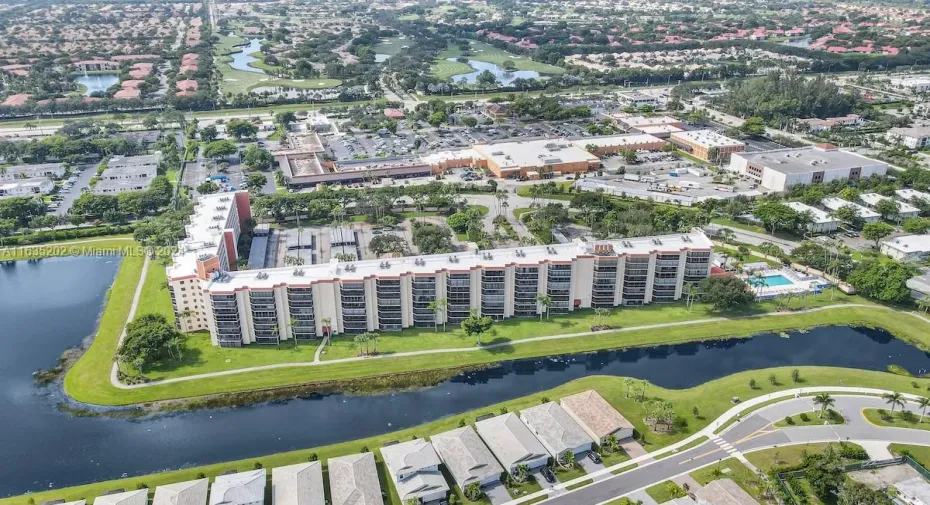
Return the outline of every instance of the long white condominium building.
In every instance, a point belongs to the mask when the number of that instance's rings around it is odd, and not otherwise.
[[[209,329],[214,345],[237,346],[254,343],[275,343],[280,339],[310,339],[332,334],[398,330],[409,327],[430,327],[443,323],[458,324],[473,311],[499,319],[536,316],[542,312],[565,313],[578,309],[641,305],[656,302],[671,302],[681,298],[684,284],[699,282],[710,275],[712,242],[700,231],[664,236],[540,246],[376,260],[365,260],[235,272],[234,252],[240,219],[249,217],[247,192],[206,197],[200,202],[174,266],[169,271],[169,283],[180,328],[185,331]],[[446,300],[443,310],[434,311],[429,307],[435,300]],[[194,229],[224,222],[225,228]],[[550,297],[548,308],[542,305],[539,295]],[[213,251],[205,251],[205,241]]]

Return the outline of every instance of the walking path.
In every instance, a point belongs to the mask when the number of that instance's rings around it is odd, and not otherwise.
[[[602,331],[590,331],[567,334],[536,337],[475,347],[441,348],[381,355],[344,358],[322,361],[317,360],[318,356],[311,362],[279,363],[170,378],[144,383],[127,385],[111,378],[112,386],[122,389],[136,389],[166,384],[183,382],[208,378],[233,375],[258,371],[298,367],[324,366],[341,363],[355,362],[378,359],[389,359],[436,354],[461,353],[482,350],[489,350],[545,341],[578,338],[597,334],[616,333],[677,327],[736,320],[804,314],[850,307],[895,311],[895,309],[876,305],[860,304],[840,304],[789,312],[775,312],[726,318],[721,317],[629,327]],[[912,312],[900,312],[929,323],[930,319]]]
[[[315,352],[314,357],[314,363],[320,362],[320,357],[325,347],[328,342],[330,337],[327,335],[322,341],[319,345]]]
[[[135,290],[132,302],[126,322],[133,320],[140,301],[151,259],[146,255],[138,283]],[[111,369],[110,378],[112,384],[122,384],[118,379],[119,366],[115,359]],[[121,346],[126,336],[126,325],[125,323],[117,342],[117,350]]]

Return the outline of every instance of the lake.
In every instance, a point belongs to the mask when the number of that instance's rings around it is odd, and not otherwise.
[[[504,362],[486,370],[457,376],[435,387],[375,396],[325,395],[232,409],[205,410],[138,419],[67,416],[55,408],[61,399],[56,389],[38,388],[30,375],[35,369],[52,367],[63,350],[92,334],[108,288],[118,267],[118,259],[74,257],[4,264],[0,271],[0,372],[0,458],[7,463],[0,474],[0,496],[185,467],[312,447],[389,432],[555,387],[573,379],[595,374],[640,377],[667,388],[685,388],[741,371],[776,366],[819,365],[881,370],[894,363],[918,375],[930,369],[930,356],[882,331],[844,327],[818,328],[806,334],[794,333],[788,339],[770,333],[750,338]]]
[[[106,90],[119,82],[119,77],[117,73],[108,74],[95,74],[81,75],[75,78],[76,82],[86,87],[86,91],[84,92],[84,96],[90,96],[92,93],[100,91],[101,92]]]
[[[473,72],[453,75],[451,78],[453,82],[458,83],[464,78],[468,84],[474,84],[478,75],[487,70],[494,74],[500,84],[505,86],[510,84],[515,80],[519,78],[526,79],[542,77],[539,72],[522,70],[512,71],[506,71],[497,65],[492,63],[468,59],[467,64],[476,70]],[[454,62],[458,62],[457,58],[447,58],[447,61]]]
[[[249,63],[255,62],[260,60],[250,55],[260,51],[262,42],[260,39],[250,39],[248,45],[239,46],[240,51],[229,54],[232,59],[228,64],[232,68],[243,71],[265,74],[264,70],[250,66]]]

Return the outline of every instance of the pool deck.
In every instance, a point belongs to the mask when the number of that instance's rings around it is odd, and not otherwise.
[[[761,300],[772,299],[785,294],[817,293],[830,284],[822,278],[797,272],[789,268],[777,269],[769,268],[752,272],[741,277],[756,294],[757,298]],[[777,282],[772,284],[758,285],[758,275],[765,279],[774,278]]]

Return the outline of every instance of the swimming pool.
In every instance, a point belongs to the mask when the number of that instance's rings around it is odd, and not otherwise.
[[[752,277],[748,278],[747,281],[751,286],[757,287],[761,285],[768,287],[774,287],[790,285],[795,283],[783,275],[779,274],[765,275],[761,279]],[[764,278],[764,285],[762,281]]]

